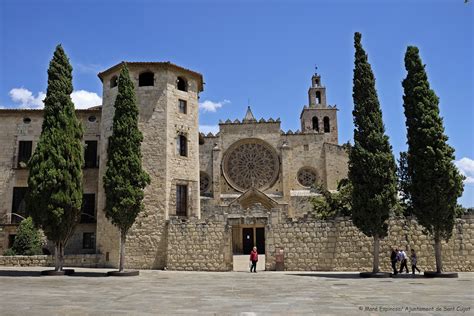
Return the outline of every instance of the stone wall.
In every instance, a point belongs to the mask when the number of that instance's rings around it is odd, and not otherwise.
[[[182,221],[178,219],[171,219],[168,225],[167,269],[173,270],[200,271],[232,271],[232,258],[231,228],[222,222],[216,222],[197,220]]]
[[[371,270],[373,257],[373,243],[371,239],[359,232],[349,219],[340,218],[335,220],[323,221],[308,220],[302,219],[298,221],[287,220],[266,227],[266,270],[275,270],[275,252],[282,248],[284,252],[284,258],[285,270],[314,271],[358,271]],[[422,229],[413,219],[405,220],[398,218],[391,218],[389,225],[389,235],[380,242],[380,268],[385,271],[391,271],[390,262],[390,250],[392,246],[408,250],[413,248],[417,251],[419,268],[423,271],[435,269],[434,251],[431,239],[422,233]],[[474,271],[474,217],[466,216],[461,219],[457,219],[450,242],[442,244],[443,263],[445,271]]]
[[[0,256],[0,266],[20,266],[24,267],[29,266],[54,266],[54,257],[45,255],[38,255],[36,256]],[[64,264],[65,267],[75,267],[96,268],[101,266],[102,255],[98,254],[85,254],[81,255],[65,255],[65,259]]]

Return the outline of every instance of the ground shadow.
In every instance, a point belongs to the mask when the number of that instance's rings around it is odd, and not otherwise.
[[[107,277],[107,272],[91,272],[81,271],[79,272],[75,272],[72,274],[67,276],[70,277]]]
[[[41,275],[41,271],[29,271],[11,270],[0,270],[0,277],[40,277]]]
[[[287,275],[292,276],[296,276],[315,277],[319,277],[337,279],[361,279],[359,273],[299,273],[295,274],[287,274]]]

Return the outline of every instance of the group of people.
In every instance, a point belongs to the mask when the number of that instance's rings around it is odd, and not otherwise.
[[[391,257],[391,263],[394,275],[397,275],[398,273],[402,273],[405,268],[406,272],[406,273],[410,273],[407,265],[408,259],[408,257],[406,253],[403,249],[392,248]],[[415,274],[415,269],[419,273],[421,273],[417,266],[417,257],[416,253],[414,249],[411,249],[411,254],[410,258],[412,270],[412,274]],[[397,269],[397,263],[400,262],[400,267],[398,271]]]

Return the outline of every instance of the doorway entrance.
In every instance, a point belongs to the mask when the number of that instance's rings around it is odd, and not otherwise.
[[[243,254],[248,255],[251,251],[255,245],[259,254],[265,254],[265,230],[264,226],[254,225],[239,226],[233,227],[233,251],[234,255]]]

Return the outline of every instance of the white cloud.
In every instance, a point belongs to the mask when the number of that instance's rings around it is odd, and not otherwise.
[[[32,92],[24,88],[15,88],[10,90],[9,94],[13,102],[18,103],[20,108],[41,108],[44,106],[43,101],[46,96],[45,92],[39,92],[35,98]]]
[[[219,102],[215,102],[208,100],[203,101],[205,102],[199,103],[199,109],[203,110],[205,112],[216,112],[216,110],[220,108],[225,104],[227,104],[231,102],[228,100],[224,100]]]
[[[45,99],[46,95],[44,92],[38,92],[36,97],[32,92],[27,89],[23,88],[13,88],[9,93],[12,101],[17,104],[13,107],[39,109],[44,107],[43,99]],[[98,95],[96,93],[83,90],[74,91],[71,95],[71,98],[74,104],[76,109],[83,109],[103,104],[102,103],[102,98]]]
[[[218,133],[219,131],[219,126],[217,125],[199,125],[199,131],[205,134],[206,135],[210,132],[214,134],[214,135]]]
[[[76,109],[84,109],[99,105],[102,105],[102,98],[96,94],[96,93],[83,90],[77,90],[79,91],[74,91],[71,95],[71,97]]]
[[[474,160],[466,157],[464,157],[459,160],[455,161],[455,165],[457,166],[459,170],[466,178],[464,181],[465,184],[474,184]]]

